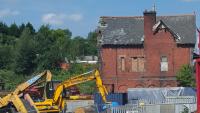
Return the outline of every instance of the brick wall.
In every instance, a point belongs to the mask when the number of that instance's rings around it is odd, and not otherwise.
[[[102,68],[101,72],[104,83],[110,91],[114,90],[116,92],[126,92],[127,88],[140,87],[174,87],[178,85],[175,79],[175,74],[180,68],[183,64],[189,64],[191,60],[191,52],[192,48],[185,45],[178,45],[175,39],[170,32],[166,29],[161,29],[155,33],[151,30],[154,24],[155,26],[156,16],[155,12],[146,13],[144,15],[144,35],[145,39],[143,45],[133,46],[103,46],[101,50],[102,60]],[[134,72],[132,68],[133,65],[132,58],[139,58],[144,57],[144,72]],[[161,71],[161,57],[167,57],[168,67],[168,71]],[[126,70],[122,71],[120,65],[120,59],[121,57],[125,58],[125,69]]]

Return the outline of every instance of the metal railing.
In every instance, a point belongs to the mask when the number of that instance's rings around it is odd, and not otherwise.
[[[181,96],[177,97],[166,97],[164,102],[159,102],[152,100],[138,100],[138,103],[136,104],[129,104],[122,106],[114,107],[110,108],[110,112],[106,112],[109,113],[181,113],[185,111],[183,110],[187,110],[188,113],[192,113],[196,111],[196,97],[192,96]]]
[[[181,113],[185,111],[186,109],[187,111],[187,113],[194,113],[196,110],[196,104],[153,104],[149,105],[145,105],[141,106],[135,105],[127,105],[123,106],[113,107],[109,110],[107,110],[107,113]]]

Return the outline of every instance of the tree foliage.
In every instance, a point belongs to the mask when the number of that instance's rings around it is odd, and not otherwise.
[[[14,57],[13,48],[12,47],[8,45],[3,45],[5,46],[1,45],[0,46],[0,69],[10,69],[11,66],[13,62],[13,55]]]
[[[42,26],[38,32],[38,33],[35,37],[35,39],[37,43],[37,53],[38,55],[37,60],[38,68],[39,70],[48,69],[54,69],[58,68],[60,63],[63,62],[64,62],[65,58],[65,56],[66,58],[68,53],[67,51],[69,44],[70,38],[70,34],[66,34],[68,33],[64,31],[66,30],[57,29],[59,30],[52,30],[47,26]]]
[[[87,45],[88,43],[87,47],[86,45],[88,53],[86,54],[91,55],[92,54],[93,55],[97,55],[97,33],[95,32],[90,32],[88,35],[87,39],[88,41]]]
[[[37,31],[30,22],[26,23],[22,23],[20,26],[15,23],[8,25],[0,21],[0,79],[3,79],[7,83],[7,81],[12,81],[13,77],[20,78],[15,83],[11,83],[7,84],[6,88],[9,89],[13,89],[12,85],[18,84],[18,83],[34,73],[37,73],[47,69],[51,70],[57,76],[53,78],[62,80],[65,78],[88,71],[88,68],[85,68],[83,65],[74,63],[76,59],[88,55],[97,55],[96,40],[96,33],[90,32],[87,37],[75,36],[73,38],[72,33],[69,29],[52,29],[47,25],[42,25]],[[72,63],[69,71],[64,71],[60,69],[60,64],[65,62]]]
[[[23,32],[18,41],[16,46],[16,50],[15,67],[15,71],[16,73],[28,75],[32,73],[32,71],[33,73],[36,65],[35,62],[36,57],[35,42],[33,41],[31,33],[29,29],[27,27]]]
[[[25,26],[26,29],[27,27],[30,31],[31,36],[32,35],[35,34],[35,30],[33,26],[29,21]],[[22,30],[23,31],[23,23],[22,26],[21,25],[22,28],[21,28]]]
[[[15,86],[21,83],[24,79],[25,78],[21,75],[16,75],[13,71],[9,70],[0,70],[0,80],[5,83],[6,83],[5,86],[6,91],[7,90],[11,90],[15,88]]]
[[[18,37],[20,36],[20,31],[18,27],[14,22],[13,25],[12,23],[9,29],[9,34],[13,36]]]
[[[188,87],[194,87],[195,85],[195,79],[192,66],[188,65],[183,65],[179,71],[178,72],[176,76],[177,80],[179,84],[179,86]]]
[[[0,23],[0,33],[3,34],[8,34],[9,27],[8,29],[8,27],[5,23],[1,22]]]

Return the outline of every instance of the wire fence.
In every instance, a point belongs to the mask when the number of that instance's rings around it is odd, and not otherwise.
[[[181,97],[166,97],[166,101],[163,103],[157,103],[156,101],[148,100],[138,100],[138,103],[136,104],[127,104],[123,106],[113,107],[112,107],[105,112],[103,113],[193,113],[197,110],[196,103],[196,97],[188,96],[183,96]],[[149,104],[150,103],[152,104]]]
[[[196,110],[196,104],[161,104],[155,105],[157,104],[152,104],[150,105],[145,105],[141,106],[135,105],[128,105],[116,107],[110,108],[112,109],[107,110],[107,113],[184,113],[182,112],[187,113],[194,113]]]

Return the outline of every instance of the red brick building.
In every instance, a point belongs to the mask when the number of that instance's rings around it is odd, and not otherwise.
[[[101,72],[104,83],[109,90],[113,90],[116,92],[125,92],[127,88],[134,87],[160,87],[177,86],[175,75],[180,68],[183,64],[190,64],[192,60],[192,54],[194,46],[196,34],[196,18],[194,14],[187,15],[167,16],[156,16],[156,11],[144,11],[143,16],[125,17],[101,17],[100,20],[98,30],[99,35],[98,39],[101,49],[100,48],[101,62]]]

